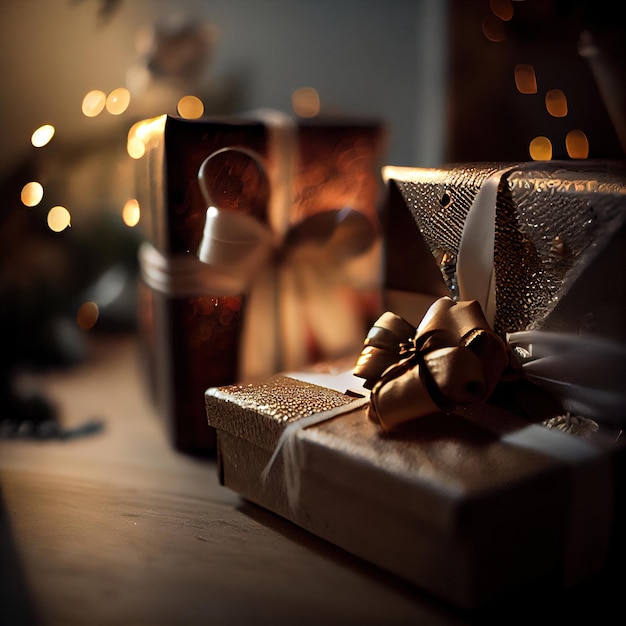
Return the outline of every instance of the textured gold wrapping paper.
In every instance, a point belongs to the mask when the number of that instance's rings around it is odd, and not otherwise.
[[[591,334],[626,342],[626,279],[621,268],[626,266],[626,162],[585,160],[518,163],[480,163],[454,164],[439,168],[385,167],[384,172],[388,192],[385,207],[385,268],[383,280],[388,308],[413,322],[415,308],[409,294],[448,295],[459,298],[457,263],[470,211],[488,184],[494,185],[493,210],[488,227],[492,232],[495,309],[491,324],[498,334],[534,329]],[[464,266],[471,271],[475,259],[470,257]],[[466,294],[459,299],[474,299]]]
[[[285,428],[316,413],[351,404],[355,396],[280,374],[263,383],[209,388],[205,394],[208,422],[217,430],[220,482],[241,496],[288,519],[303,528],[461,608],[475,608],[521,585],[540,583],[558,587],[575,583],[599,571],[606,561],[613,518],[614,490],[611,455],[609,448],[528,422],[491,404],[449,415],[434,414],[415,421],[393,434],[385,434],[367,418],[363,407],[293,433],[298,454],[294,462],[279,452],[274,463],[266,470]],[[295,506],[289,501],[288,484],[295,476],[299,484]]]

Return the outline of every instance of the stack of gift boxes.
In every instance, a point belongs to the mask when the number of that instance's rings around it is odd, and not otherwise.
[[[287,518],[299,526],[461,608],[476,608],[521,585],[572,586],[603,570],[614,552],[621,510],[626,326],[623,269],[626,258],[626,170],[624,163],[588,161],[460,164],[434,169],[383,166],[385,133],[381,124],[340,121],[306,123],[264,113],[252,119],[191,122],[166,117],[145,162],[146,204],[152,214],[142,255],[141,328],[151,388],[178,450],[216,453],[220,482],[246,499]]]

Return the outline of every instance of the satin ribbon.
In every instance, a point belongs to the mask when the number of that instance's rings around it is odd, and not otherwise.
[[[513,349],[521,350],[521,373],[525,379],[542,388],[558,400],[566,412],[602,423],[622,427],[626,424],[626,345],[598,337],[536,330],[509,333],[506,340]]]
[[[378,238],[377,224],[362,212],[349,208],[327,211],[312,215],[288,230],[282,238],[266,224],[246,214],[211,207],[207,209],[203,237],[197,254],[165,256],[148,243],[141,244],[139,255],[142,277],[150,287],[174,297],[208,294],[215,296],[246,295],[239,378],[252,381],[260,380],[278,371],[302,367],[307,362],[306,335],[310,333],[328,358],[339,357],[357,349],[362,340],[362,321],[350,294],[352,263],[372,250]]]
[[[435,301],[417,328],[391,312],[384,313],[372,327],[354,369],[354,375],[365,379],[364,387],[371,389],[369,416],[386,430],[427,414],[486,401],[500,381],[523,378],[546,391],[559,402],[565,412],[614,426],[622,426],[626,421],[626,346],[597,337],[542,331],[524,331],[508,334],[506,343],[490,330],[480,307],[476,301],[453,302],[448,296]]]
[[[364,387],[371,389],[369,416],[380,424],[384,430],[389,430],[402,423],[430,413],[483,402],[488,398],[511,365],[511,350],[490,328],[477,301],[456,302],[446,295],[433,303],[417,328],[393,313],[387,311],[375,323],[367,337],[354,369],[354,375],[365,379]]]
[[[246,215],[220,210],[209,207],[203,239],[197,257],[219,276],[228,275],[246,297],[240,378],[251,381],[260,380],[277,371],[302,367],[310,360],[307,350],[307,334],[312,337],[327,358],[342,356],[354,350],[360,343],[362,322],[349,293],[351,261],[371,249],[378,236],[376,224],[362,212],[348,208],[321,212],[308,217],[288,230],[281,238],[266,225]]]

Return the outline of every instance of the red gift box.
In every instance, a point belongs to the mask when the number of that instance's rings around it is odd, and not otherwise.
[[[376,121],[334,120],[298,120],[273,112],[261,112],[240,118],[187,120],[166,116],[145,122],[145,130],[138,132],[146,146],[146,154],[137,162],[141,223],[147,238],[140,255],[142,274],[139,287],[139,311],[141,339],[150,392],[165,421],[175,448],[195,453],[214,453],[216,435],[206,422],[203,395],[207,387],[255,377],[354,349],[379,306],[377,213],[382,189],[380,170],[386,137],[384,127]],[[234,292],[213,283],[217,272],[198,252],[206,243],[208,207],[198,180],[200,167],[210,156],[215,167],[207,167],[206,182],[222,218],[226,212],[245,214],[266,229],[275,245],[253,285]],[[222,260],[222,277],[230,271],[228,252]],[[242,166],[242,154],[256,165]]]

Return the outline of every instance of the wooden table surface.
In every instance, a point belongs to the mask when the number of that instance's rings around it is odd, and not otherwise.
[[[83,438],[43,441],[0,438],[0,625],[39,624],[45,625],[286,624],[408,624],[527,623],[538,615],[558,617],[561,624],[572,615],[594,615],[591,623],[600,624],[605,610],[610,612],[621,603],[620,583],[602,577],[575,590],[553,592],[548,599],[525,595],[472,615],[465,615],[256,506],[219,485],[214,460],[189,457],[172,449],[146,395],[135,336],[91,337],[89,358],[77,368],[36,376],[36,381],[58,406],[63,425],[70,428],[92,419],[103,420],[104,430]]]

